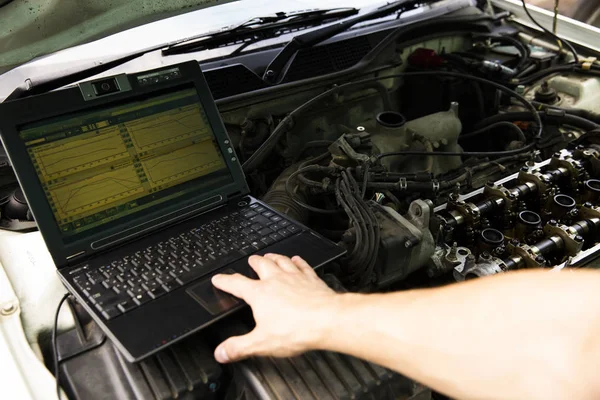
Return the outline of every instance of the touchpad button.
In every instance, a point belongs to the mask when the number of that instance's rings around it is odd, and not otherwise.
[[[213,315],[217,315],[230,309],[240,302],[237,298],[214,287],[210,279],[205,279],[205,280],[188,288],[186,292],[199,303],[209,312]],[[221,272],[227,274],[232,274],[236,272],[230,269]]]

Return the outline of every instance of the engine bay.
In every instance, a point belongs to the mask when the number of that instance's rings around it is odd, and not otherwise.
[[[335,275],[352,290],[369,291],[420,283],[461,280],[524,268],[558,268],[582,266],[596,250],[596,188],[600,188],[595,167],[599,153],[595,147],[594,132],[598,126],[592,87],[599,83],[594,66],[588,71],[554,72],[558,67],[543,67],[548,60],[562,57],[536,45],[524,51],[526,44],[510,36],[492,34],[448,36],[393,48],[400,66],[381,70],[350,83],[321,87],[319,93],[288,113],[281,113],[283,106],[308,93],[276,99],[277,108],[270,108],[272,100],[229,111],[227,105],[222,106],[225,121],[238,150],[254,194],[282,212],[302,222],[331,239],[343,243],[349,255],[335,269]],[[269,148],[268,144],[275,136],[279,141]]]

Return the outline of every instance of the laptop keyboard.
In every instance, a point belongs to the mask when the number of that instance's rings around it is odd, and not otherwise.
[[[111,319],[116,317],[210,273],[215,270],[243,257],[300,232],[301,228],[257,203],[246,208],[236,211],[186,232],[180,234],[97,268],[84,270],[73,278],[74,283],[102,315],[105,319]]]

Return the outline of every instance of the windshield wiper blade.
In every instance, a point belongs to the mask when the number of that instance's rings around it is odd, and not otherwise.
[[[334,8],[332,9],[317,9],[291,13],[279,12],[269,16],[255,17],[236,25],[224,28],[215,32],[211,32],[175,43],[162,50],[162,54],[166,56],[201,51],[239,43],[244,47],[250,44],[266,39],[273,38],[298,29],[305,29],[352,16],[358,14],[359,10],[355,8]],[[242,48],[238,48],[235,52],[239,52]]]
[[[426,3],[430,3],[433,1],[419,0],[398,0],[368,13],[344,20],[319,29],[296,36],[279,52],[266,69],[262,79],[269,84],[277,84],[282,82],[289,67],[290,62],[295,54],[301,49],[311,47],[340,33],[347,30],[358,23],[381,18],[394,13],[407,11],[416,8],[420,5]]]

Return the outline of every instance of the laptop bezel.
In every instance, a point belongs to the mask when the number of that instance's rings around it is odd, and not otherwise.
[[[85,100],[78,86],[0,104],[0,137],[28,203],[50,253],[57,267],[62,268],[91,257],[110,248],[148,234],[158,229],[220,205],[226,202],[231,198],[248,194],[249,190],[239,162],[199,64],[195,61],[191,61],[127,75],[132,90],[120,92],[90,100]],[[19,136],[18,130],[20,126],[54,117],[117,104],[170,89],[177,90],[187,85],[195,88],[233,180],[230,184],[192,197],[180,203],[162,203],[142,212],[132,221],[126,224],[116,224],[102,232],[94,234],[71,243],[65,243],[36,172],[30,159],[24,142]],[[146,76],[178,67],[180,73],[180,77],[146,85],[139,85],[137,77]],[[109,241],[110,246],[95,248],[92,244],[110,237],[116,238]],[[152,228],[148,227],[148,221],[157,221]],[[129,230],[127,235],[118,235],[125,229]],[[163,221],[165,214],[174,216]]]

